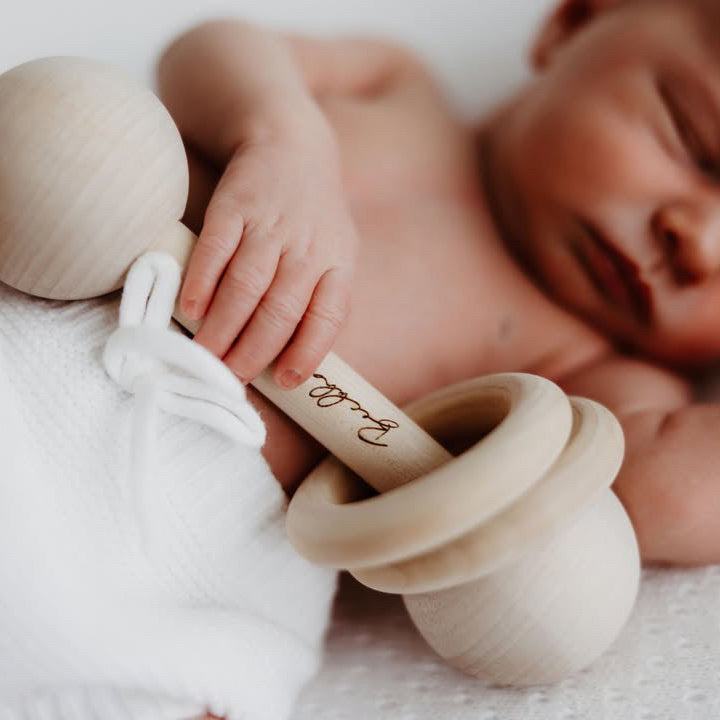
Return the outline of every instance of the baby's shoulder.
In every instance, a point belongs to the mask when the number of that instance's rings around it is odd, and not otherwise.
[[[687,405],[693,398],[692,385],[688,379],[665,367],[645,359],[627,355],[613,350],[598,356],[557,380],[566,393],[588,397],[605,405],[621,419],[650,411],[671,410]]]
[[[404,196],[431,193],[445,195],[460,186],[466,186],[475,176],[474,139],[471,131],[458,116],[427,68],[418,61],[410,64],[407,72],[399,75],[379,92],[369,95],[344,96],[330,95],[318,100],[336,134],[350,194],[365,193],[382,198],[393,198],[399,192]]]

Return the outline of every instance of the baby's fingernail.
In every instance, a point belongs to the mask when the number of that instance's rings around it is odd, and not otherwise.
[[[282,373],[278,379],[279,385],[285,389],[292,389],[296,387],[300,382],[300,377],[299,373],[294,370],[287,370]]]
[[[199,319],[199,307],[197,301],[193,300],[186,300],[184,303],[184,313],[191,319],[195,320]]]

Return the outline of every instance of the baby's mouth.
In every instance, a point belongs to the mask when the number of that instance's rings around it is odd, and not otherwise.
[[[652,296],[650,288],[641,278],[638,265],[629,258],[594,228],[587,228],[588,241],[576,246],[577,258],[596,289],[616,307],[630,311],[643,327],[652,323]]]

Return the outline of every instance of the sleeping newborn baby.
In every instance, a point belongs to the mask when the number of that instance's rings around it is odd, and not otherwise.
[[[536,78],[474,128],[456,120],[429,74],[407,51],[377,40],[284,38],[236,21],[205,23],[177,39],[159,60],[159,91],[185,138],[191,165],[191,193],[185,221],[200,234],[180,295],[184,312],[203,321],[192,345],[204,347],[246,384],[271,363],[279,385],[293,387],[309,377],[330,347],[398,405],[453,382],[493,372],[520,371],[545,375],[571,393],[596,398],[615,412],[626,431],[627,456],[614,487],[634,523],[644,560],[689,564],[720,562],[720,484],[716,480],[718,406],[694,404],[689,382],[679,373],[720,356],[720,177],[720,49],[715,38],[720,8],[714,0],[564,0],[544,25],[533,51]],[[208,712],[233,720],[287,718],[296,691],[316,669],[334,578],[294,556],[282,530],[284,499],[322,456],[323,449],[249,386],[245,389],[267,432],[262,450],[219,436],[189,419],[159,415],[151,487],[127,489],[128,446],[142,447],[131,397],[105,377],[100,359],[117,318],[116,298],[80,303],[38,302],[0,285],[0,414],[5,471],[0,536],[7,551],[0,559],[0,718],[188,720]]]
[[[192,151],[191,197],[186,220],[201,233],[180,295],[186,313],[204,319],[195,340],[224,360],[240,379],[251,380],[273,359],[276,380],[289,388],[307,379],[329,346],[399,405],[437,388],[479,374],[519,370],[547,376],[570,393],[592,397],[615,411],[626,433],[627,456],[614,488],[633,520],[644,560],[692,564],[720,562],[720,487],[716,475],[718,444],[711,430],[720,420],[720,407],[694,404],[689,384],[677,371],[720,356],[720,45],[716,38],[720,8],[713,0],[564,0],[548,20],[532,52],[537,77],[477,127],[466,127],[453,117],[425,69],[407,52],[379,41],[282,38],[236,22],[208,23],[179,38],[163,55],[159,66],[160,92]],[[269,431],[264,453],[278,480],[290,493],[322,451],[299,429],[248,387]]]

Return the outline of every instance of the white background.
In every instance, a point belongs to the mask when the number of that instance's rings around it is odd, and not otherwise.
[[[210,17],[237,16],[265,23],[273,27],[313,33],[371,32],[395,38],[414,48],[425,58],[447,90],[450,99],[462,113],[473,114],[486,108],[525,76],[527,48],[539,20],[552,4],[552,0],[142,0],[0,0],[0,71],[38,56],[61,54],[87,55],[118,64],[148,84],[152,84],[152,68],[159,51],[173,36],[196,21]]]

